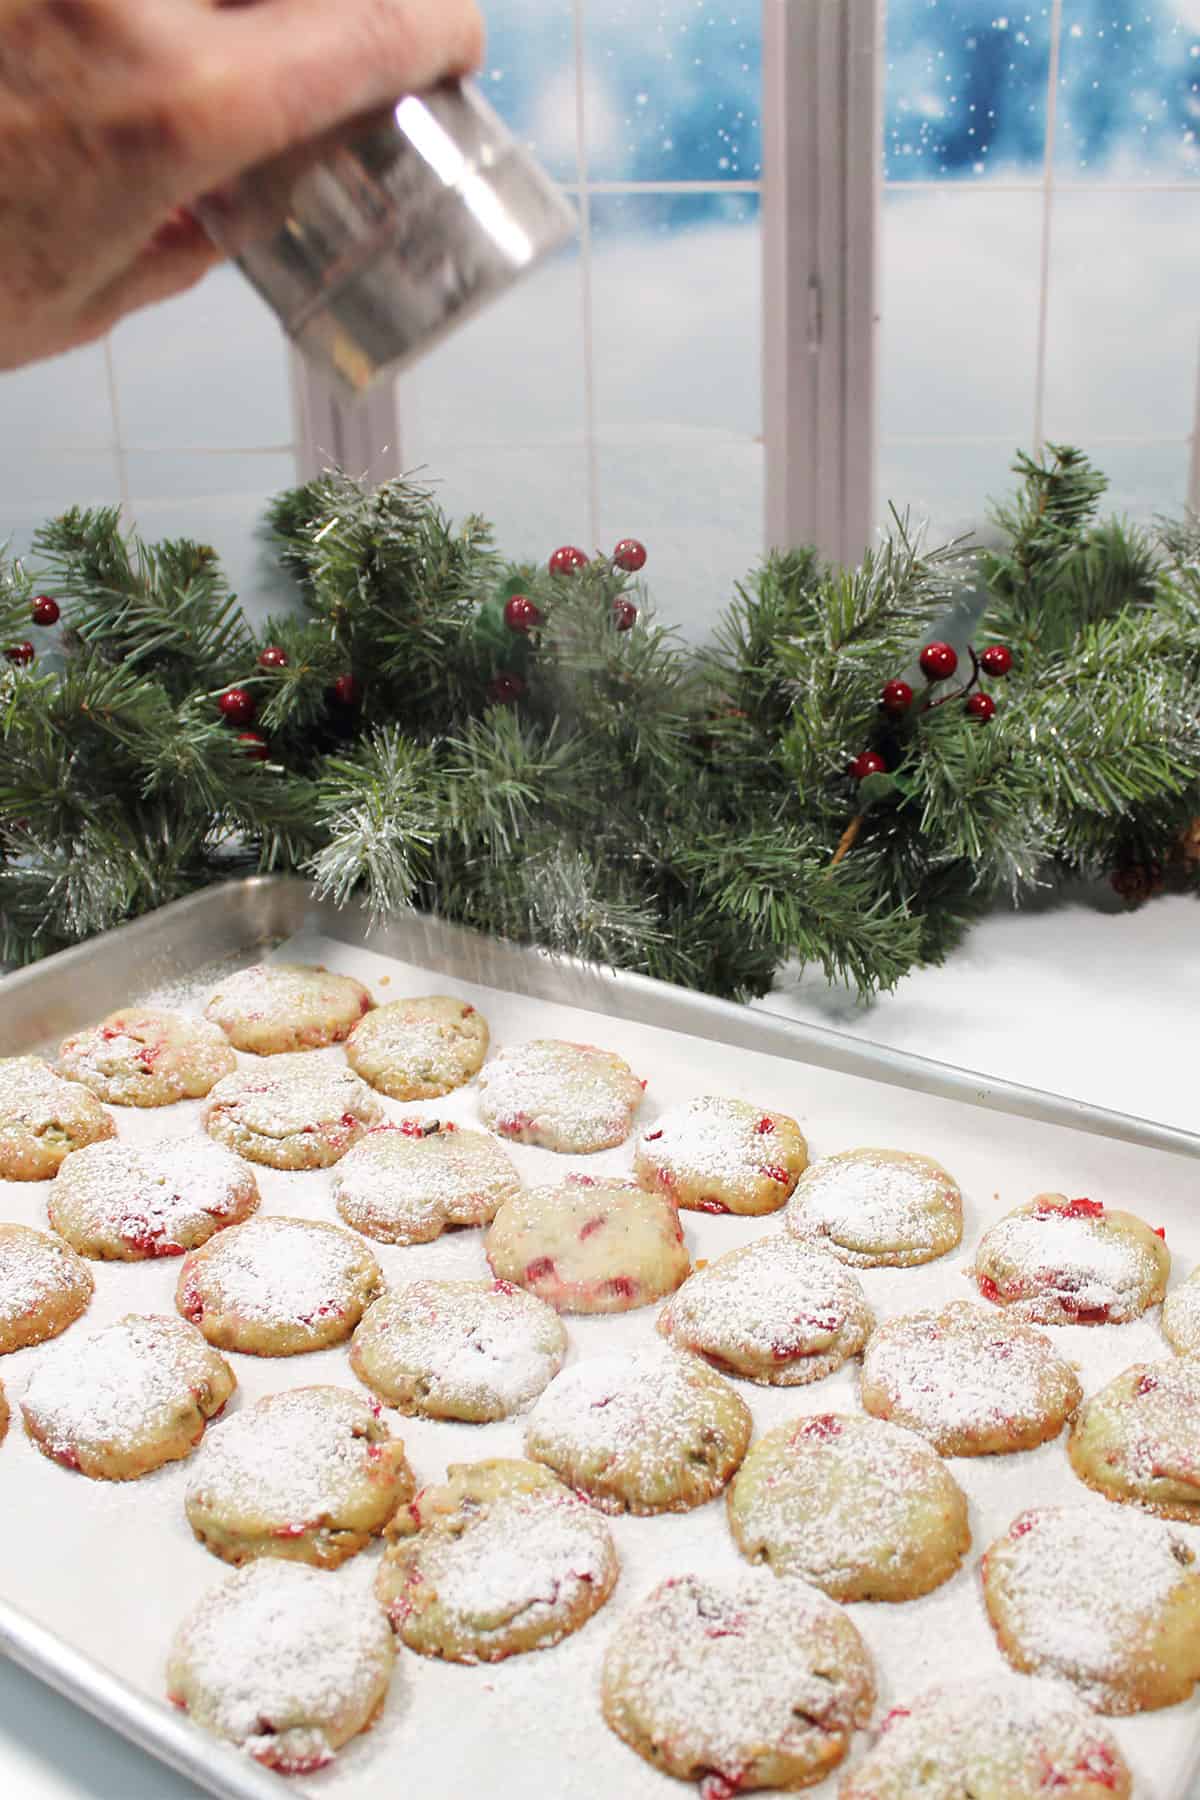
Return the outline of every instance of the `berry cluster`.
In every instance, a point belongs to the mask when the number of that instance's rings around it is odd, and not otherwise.
[[[30,612],[31,622],[36,626],[48,628],[58,623],[61,613],[59,604],[53,597],[43,594],[33,598]],[[6,659],[16,667],[27,667],[35,658],[35,646],[30,640],[8,645],[4,652]]]
[[[972,665],[970,681],[935,698],[929,689],[954,677],[959,665],[958,652],[945,641],[932,641],[921,650],[918,661],[921,672],[929,686],[917,710],[925,711],[951,700],[963,700],[965,713],[980,723],[987,723],[996,713],[996,700],[979,686],[982,675],[1001,679],[1013,668],[1013,655],[1008,647],[998,644],[990,645],[977,654],[972,646],[967,646]],[[898,721],[911,711],[916,700],[913,686],[901,679],[892,679],[884,684],[880,697],[880,709],[891,718]],[[879,752],[869,750],[861,753],[850,763],[848,772],[859,781],[887,770],[887,761]]]
[[[504,624],[515,634],[527,637],[545,622],[542,610],[528,595],[517,593],[508,597],[503,609]],[[612,568],[628,574],[640,572],[647,559],[647,549],[638,539],[624,537],[616,545],[607,561]],[[491,704],[509,704],[518,700],[526,691],[526,680],[518,672],[505,670],[497,674],[488,684],[487,697]],[[581,548],[567,544],[556,548],[548,560],[548,570],[552,576],[570,578],[589,565],[590,559]],[[612,601],[612,620],[614,628],[621,632],[630,630],[637,621],[638,609],[626,596],[619,596]]]
[[[217,708],[225,722],[234,727],[249,727],[257,717],[258,703],[253,693],[245,687],[234,686],[219,694]],[[348,671],[337,676],[328,689],[327,698],[331,707],[345,712],[356,707],[361,699],[361,686],[356,676]],[[260,731],[242,729],[237,732],[237,740],[244,748],[244,754],[252,760],[267,761],[270,757],[270,746]],[[262,649],[257,659],[258,668],[266,674],[275,674],[289,667],[289,656],[281,645],[269,644]]]

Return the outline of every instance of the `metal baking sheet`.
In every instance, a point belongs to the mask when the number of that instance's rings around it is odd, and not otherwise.
[[[1177,1282],[1192,1269],[1200,1243],[1193,1205],[1198,1141],[1188,1134],[1003,1084],[687,993],[505,947],[415,916],[368,937],[361,915],[313,906],[301,882],[262,878],[210,891],[0,983],[0,1054],[48,1046],[61,1034],[147,991],[195,1004],[223,964],[256,960],[288,940],[288,952],[361,975],[380,999],[452,987],[486,1012],[497,1044],[539,1034],[585,1038],[619,1049],[650,1082],[643,1117],[695,1092],[733,1092],[799,1116],[815,1156],[868,1141],[928,1151],[954,1171],[966,1194],[965,1250],[922,1269],[865,1271],[867,1295],[882,1316],[968,1294],[963,1270],[983,1226],[1033,1192],[1056,1187],[1126,1205],[1167,1229]],[[0,1456],[7,1539],[23,1551],[0,1568],[0,1649],[136,1742],[225,1800],[265,1800],[298,1790],[203,1736],[162,1702],[162,1664],[173,1628],[199,1595],[228,1572],[193,1542],[181,1509],[188,1465],[175,1465],[133,1484],[89,1483],[44,1461],[14,1426]],[[737,1558],[718,1502],[688,1515],[612,1522],[624,1566],[614,1600],[581,1632],[553,1650],[478,1669],[435,1664],[402,1651],[384,1720],[302,1789],[330,1800],[393,1800],[399,1784],[449,1800],[483,1800],[515,1791],[574,1800],[613,1790],[629,1800],[677,1800],[689,1790],[649,1769],[604,1727],[595,1694],[598,1665],[612,1625],[660,1576],[693,1568],[770,1581]],[[974,1548],[964,1571],[930,1597],[898,1607],[856,1605],[848,1609],[878,1659],[881,1712],[934,1680],[1002,1668],[978,1596],[975,1555],[1033,1497],[1107,1506],[1071,1476],[1061,1441],[1013,1458],[956,1459],[951,1466],[970,1497]],[[1196,1770],[1200,1700],[1114,1724],[1146,1800],[1184,1800]],[[520,1420],[479,1427],[394,1419],[419,1479],[438,1479],[447,1461],[520,1452]],[[1092,1390],[1129,1363],[1168,1354],[1153,1317],[1122,1328],[1052,1330]],[[98,1293],[81,1331],[128,1312],[170,1308],[175,1265],[94,1265]],[[355,1385],[342,1348],[296,1359],[233,1358],[242,1401],[315,1380]],[[386,1274],[458,1277],[486,1273],[478,1232],[459,1232],[411,1249],[378,1246]],[[738,1383],[760,1430],[794,1415],[857,1406],[854,1368],[807,1388],[769,1391]],[[328,1175],[259,1173],[265,1211],[332,1218]],[[573,1359],[643,1342],[654,1326],[651,1308],[612,1319],[566,1319]],[[707,1257],[778,1228],[778,1219],[740,1220],[684,1215],[692,1254]],[[198,1130],[197,1106],[160,1112],[115,1111],[121,1136],[135,1142],[171,1125]],[[45,1185],[0,1183],[0,1215],[44,1226]],[[512,1153],[529,1181],[560,1174],[573,1160],[517,1145]],[[11,1401],[18,1403],[39,1348],[5,1358],[0,1368]],[[420,1109],[474,1123],[475,1098],[469,1089]],[[371,1550],[334,1576],[351,1590],[374,1574]],[[627,1168],[629,1147],[586,1160],[590,1170]],[[837,1779],[810,1791],[826,1800]]]

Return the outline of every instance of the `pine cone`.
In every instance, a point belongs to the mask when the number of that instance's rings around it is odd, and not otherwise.
[[[1131,907],[1138,905],[1162,891],[1165,884],[1161,865],[1155,862],[1143,864],[1129,864],[1115,870],[1110,877],[1110,884],[1116,893]]]
[[[1176,846],[1180,858],[1187,864],[1194,864],[1200,861],[1200,816],[1192,819],[1179,835]]]

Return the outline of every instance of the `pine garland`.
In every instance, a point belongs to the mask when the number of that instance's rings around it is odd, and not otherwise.
[[[32,596],[45,587],[64,610],[59,650],[0,666],[0,949],[8,960],[29,961],[223,877],[250,870],[297,869],[335,902],[361,895],[376,918],[413,906],[491,933],[732,997],[765,993],[783,960],[798,957],[868,994],[945,955],[988,905],[1114,870],[1134,898],[1166,878],[1194,882],[1187,827],[1200,810],[1200,526],[1190,520],[1145,531],[1099,516],[1105,481],[1077,449],[1049,446],[1042,458],[1019,457],[1017,495],[995,513],[1002,549],[926,548],[902,516],[855,570],[824,568],[810,550],[770,556],[738,590],[711,647],[694,653],[656,622],[646,587],[602,555],[570,573],[502,562],[482,518],[451,524],[422,487],[398,480],[371,490],[335,471],[279,497],[270,509],[280,560],[296,580],[297,608],[252,632],[210,546],[126,538],[116,508],[66,512],[37,533],[32,567],[0,558],[0,644],[29,639]],[[973,642],[1007,644],[1015,666],[994,684],[995,717],[972,718],[950,682],[930,689],[916,666],[920,646],[971,611]],[[253,709],[252,730],[230,725],[218,702],[236,689]],[[898,676],[915,690],[907,711],[885,713],[880,690]],[[531,630],[514,630],[505,606],[517,594],[533,605]],[[886,766],[860,780],[846,771],[867,750]]]

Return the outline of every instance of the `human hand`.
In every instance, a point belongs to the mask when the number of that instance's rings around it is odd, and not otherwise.
[[[186,206],[267,158],[316,140],[348,120],[477,65],[483,28],[473,0],[273,0],[221,5],[210,0],[0,0],[0,370],[67,350],[101,335],[126,313],[184,290],[221,258]]]

